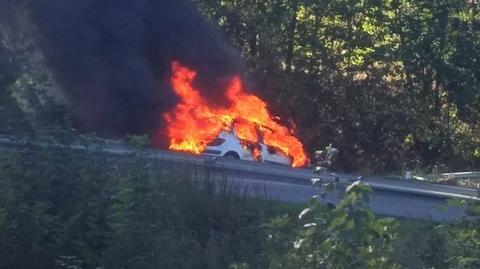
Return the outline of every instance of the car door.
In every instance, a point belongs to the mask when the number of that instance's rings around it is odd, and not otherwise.
[[[267,163],[278,163],[288,165],[292,164],[290,158],[278,150],[270,146],[260,143],[261,148],[262,160]]]

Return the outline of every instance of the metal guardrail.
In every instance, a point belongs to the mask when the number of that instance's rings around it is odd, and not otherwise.
[[[450,173],[444,173],[440,174],[441,179],[442,178],[449,179],[469,179],[475,181],[480,181],[480,172],[454,172]]]
[[[192,156],[192,155],[153,149],[148,149],[143,152],[145,157],[154,160],[160,160],[187,163],[220,169],[224,169],[266,175],[271,176],[275,176],[280,180],[286,180],[291,183],[306,185],[311,185],[311,178],[320,178],[324,181],[332,182],[336,180],[341,184],[348,185],[357,180],[360,176],[348,174],[325,172],[319,175],[314,174],[312,169],[301,169],[278,165],[265,164],[248,161],[232,160],[207,156]],[[474,189],[457,187],[438,184],[409,181],[403,181],[385,180],[381,178],[369,177],[362,177],[361,181],[375,190],[380,190],[407,194],[418,195],[433,197],[444,199],[457,199],[480,200],[477,196],[478,192]],[[104,148],[104,151],[114,154],[124,154],[133,152],[134,151],[122,145],[116,145]],[[73,148],[80,149],[84,149],[84,146],[73,146]]]
[[[348,185],[362,177],[361,181],[374,189],[408,194],[428,196],[444,199],[459,199],[480,200],[478,193],[475,189],[423,182],[387,179],[373,176],[365,177],[350,174],[325,172],[319,175],[313,173],[311,169],[292,168],[287,166],[266,164],[239,160],[231,160],[219,157],[203,156],[194,156],[190,154],[154,149],[142,149],[142,156],[149,159],[156,160],[185,163],[220,169],[225,169],[265,175],[272,176],[277,176],[282,179],[287,179],[290,183],[310,185],[312,178],[319,178],[323,181],[331,182],[336,180],[340,184]],[[105,152],[116,155],[127,154],[131,154],[137,151],[126,145],[119,143],[106,143],[102,145],[93,144],[87,145],[80,143],[73,143],[67,148],[78,150],[92,150],[100,148]],[[19,145],[26,144],[29,140],[15,140],[0,137],[0,144]],[[474,172],[466,172],[464,173],[445,173],[449,175],[453,174],[460,178],[471,174]],[[58,147],[65,147],[64,145],[58,144],[51,144],[51,146]]]

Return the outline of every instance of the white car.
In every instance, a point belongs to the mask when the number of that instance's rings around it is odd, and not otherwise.
[[[280,164],[291,166],[292,162],[292,158],[286,155],[272,147],[259,142],[258,144],[240,140],[236,134],[235,129],[231,131],[222,131],[215,140],[209,143],[203,153],[203,154],[213,156],[219,156],[231,159],[237,159]],[[255,158],[253,152],[255,146],[259,152],[259,156]]]

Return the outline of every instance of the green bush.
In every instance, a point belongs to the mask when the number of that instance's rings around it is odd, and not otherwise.
[[[77,265],[82,268],[225,268],[237,262],[259,263],[262,258],[256,255],[260,252],[258,241],[258,235],[262,220],[271,210],[271,206],[260,199],[250,199],[224,184],[221,179],[205,177],[205,171],[171,164],[158,165],[141,157],[141,152],[122,158],[107,155],[99,151],[83,152],[30,145],[16,150],[1,150],[0,165],[0,262],[0,268],[51,268]]]
[[[302,211],[297,219],[279,218],[274,219],[267,224],[267,249],[274,250],[270,255],[270,268],[398,268],[392,258],[393,244],[398,234],[398,223],[392,219],[375,217],[367,205],[370,188],[360,183],[351,186],[345,196],[335,208],[318,202],[316,197],[312,198],[310,206]]]

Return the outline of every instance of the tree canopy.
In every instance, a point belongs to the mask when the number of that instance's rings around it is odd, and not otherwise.
[[[209,18],[223,30],[229,42],[239,48],[248,60],[252,79],[252,87],[269,100],[273,108],[285,119],[292,119],[298,132],[310,150],[333,143],[342,148],[341,167],[350,169],[387,170],[425,166],[444,165],[452,169],[465,169],[478,165],[479,151],[479,118],[480,6],[476,1],[436,0],[432,1],[410,0],[317,1],[301,0],[278,0],[246,1],[228,0],[216,1],[196,0],[199,6]]]

